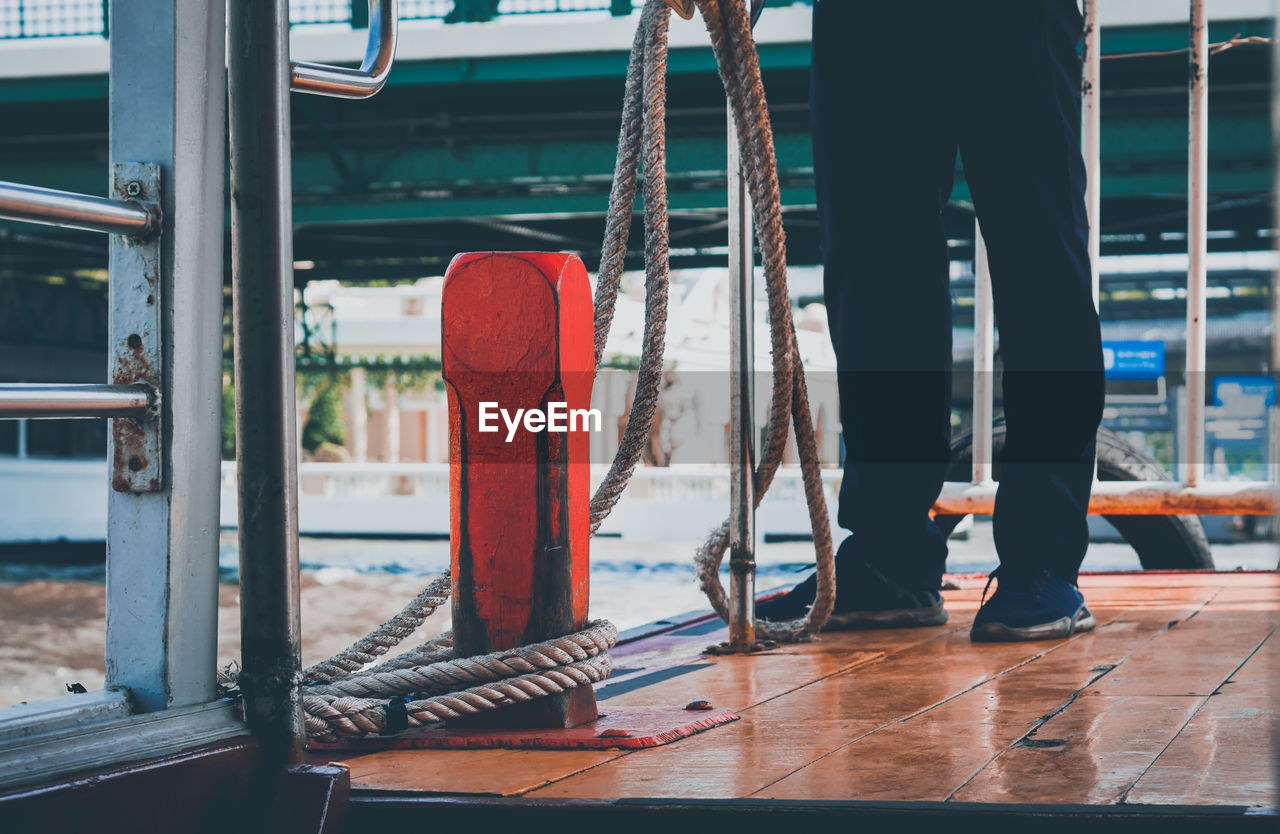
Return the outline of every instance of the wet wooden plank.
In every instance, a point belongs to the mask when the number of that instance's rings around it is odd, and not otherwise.
[[[1137,782],[1125,800],[1131,804],[1184,804],[1195,805],[1236,804],[1274,809],[1280,802],[1273,768],[1266,765],[1274,755],[1273,740],[1280,737],[1280,715],[1276,708],[1275,683],[1280,673],[1280,640],[1275,631],[1219,692],[1211,696],[1182,731]]]
[[[1181,733],[1214,692],[1237,672],[1276,625],[1278,615],[1273,582],[1224,588],[1192,617],[1169,628],[1082,692],[1068,707],[1038,728],[1030,737],[999,756],[953,797],[958,800],[981,802],[1034,802],[1108,804],[1123,801],[1130,790]]]
[[[1041,726],[1033,736],[999,756],[953,796],[956,801],[993,802],[1115,804],[1177,734],[1205,699],[1201,697],[1171,696],[1110,696],[1091,691],[1082,694],[1070,707]]]
[[[1095,632],[1081,635],[1027,664],[985,682],[936,707],[884,727],[829,754],[755,794],[761,798],[820,799],[833,798],[879,800],[945,801],[1011,745],[1070,702],[1076,693],[1122,664],[1126,657],[1157,637],[1167,626],[1165,614],[1144,611],[1103,622]],[[1209,592],[1203,591],[1182,603],[1181,616],[1187,616],[1203,605]]]
[[[1119,669],[1099,683],[1098,692],[1107,695],[1167,695],[1208,696],[1222,684],[1280,622],[1280,611],[1274,584],[1224,588],[1195,616],[1176,625],[1158,640],[1131,658]]]
[[[740,711],[743,720],[671,746],[625,756],[531,792],[534,797],[610,798],[624,796],[706,798],[749,796],[837,748],[877,728],[938,703],[1019,666],[1061,644],[990,644],[980,652],[971,652],[966,630],[947,632],[872,663],[824,679]],[[858,640],[857,634],[837,635],[819,645]],[[884,767],[897,766],[889,760]]]
[[[1198,658],[1208,645],[1216,656],[1235,653],[1237,667],[1250,647],[1240,648],[1278,609],[1276,576],[1202,575],[1085,577],[1085,597],[1103,625],[1097,632],[1062,642],[972,645],[966,635],[982,594],[982,581],[945,594],[952,619],[945,628],[828,634],[816,643],[783,648],[757,657],[700,657],[697,651],[718,639],[712,626],[620,647],[617,664],[642,676],[673,665],[682,668],[600,694],[602,707],[706,700],[742,712],[743,720],[663,748],[624,754],[620,751],[394,751],[351,758],[353,781],[358,788],[446,793],[615,798],[633,796],[709,797],[760,796],[904,799],[998,797],[1047,802],[1110,801],[1150,767],[1143,789],[1156,796],[1161,770],[1151,763],[1174,739],[1203,699],[1213,674],[1231,674],[1222,658]],[[1034,746],[1010,747],[1096,677],[1098,681],[1030,736]],[[1244,700],[1246,681],[1264,678],[1244,668],[1233,680]],[[1039,799],[1020,795],[1025,782],[1046,786]],[[1074,768],[1075,778],[1052,782],[1060,764]],[[1170,621],[1183,619],[1213,598],[1196,616],[1161,634]],[[1165,681],[1154,689],[1193,692],[1191,697],[1150,691],[1152,680]],[[1131,664],[1149,666],[1142,675],[1123,676]],[[1038,740],[1061,738],[1066,743],[1034,747]],[[1170,665],[1188,667],[1188,675],[1169,674]],[[1028,775],[1040,760],[1046,776]],[[1105,689],[1112,680],[1135,690]],[[1055,759],[1027,757],[1057,750]],[[1176,758],[1161,762],[1173,775]],[[1194,639],[1219,633],[1218,642]]]

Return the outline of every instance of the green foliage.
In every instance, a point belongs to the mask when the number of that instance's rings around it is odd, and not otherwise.
[[[345,428],[342,418],[342,386],[336,377],[331,379],[318,390],[312,402],[307,421],[302,432],[301,445],[307,452],[313,452],[323,444],[327,443],[342,446],[346,445]]]
[[[600,368],[607,368],[636,371],[640,369],[640,358],[636,356],[630,356],[615,354],[603,356],[600,363]]]
[[[221,413],[221,456],[223,460],[234,460],[236,456],[235,411],[235,395],[234,386],[225,383],[222,390]]]

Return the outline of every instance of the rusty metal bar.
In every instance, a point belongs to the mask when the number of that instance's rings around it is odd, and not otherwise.
[[[1209,482],[1196,486],[1160,481],[1107,481],[1094,483],[1089,510],[1090,514],[1123,515],[1195,514],[1212,515],[1268,515],[1280,512],[1280,498],[1273,483],[1235,481]],[[991,514],[994,509],[996,484],[975,485],[948,481],[934,506],[938,514]]]
[[[290,88],[296,92],[348,99],[363,99],[372,97],[384,86],[393,65],[397,38],[398,14],[396,0],[369,0],[368,44],[361,68],[355,69],[298,61],[290,64]]]
[[[147,385],[0,383],[0,418],[143,418],[152,411],[156,403],[156,392]]]
[[[147,205],[135,200],[124,201],[7,182],[0,182],[0,219],[14,220],[61,227],[123,235],[140,238],[149,236],[158,230],[160,224],[159,211],[155,204]]]
[[[730,507],[729,546],[730,594],[729,643],[732,648],[745,649],[755,644],[755,579],[754,422],[753,376],[754,368],[754,267],[752,211],[731,110],[728,119],[728,270],[730,314],[730,353],[732,366],[730,373]]]

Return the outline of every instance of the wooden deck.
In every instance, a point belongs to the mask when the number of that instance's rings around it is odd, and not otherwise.
[[[363,795],[516,797],[529,800],[630,798],[828,800],[1150,806],[1236,806],[1277,809],[1274,758],[1277,727],[1275,683],[1280,666],[1280,577],[1275,574],[1094,574],[1080,583],[1099,624],[1096,631],[1061,641],[974,645],[966,636],[985,579],[960,576],[945,594],[952,621],[943,627],[833,634],[811,644],[788,646],[757,656],[711,657],[700,650],[726,636],[718,621],[703,621],[620,645],[614,652],[616,675],[597,689],[602,713],[612,706],[681,705],[698,698],[739,711],[741,720],[663,747],[635,751],[389,750],[346,757],[355,790]]]

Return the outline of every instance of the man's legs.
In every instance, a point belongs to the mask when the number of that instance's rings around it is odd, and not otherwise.
[[[837,520],[854,535],[840,546],[840,563],[864,562],[908,590],[938,590],[946,552],[945,540],[927,514],[940,491],[949,456],[951,336],[949,261],[940,212],[950,193],[955,165],[955,125],[943,87],[942,46],[949,34],[939,11],[946,3],[928,3],[911,18],[912,43],[905,47],[892,36],[902,28],[902,9],[893,5],[821,0],[815,5],[811,102],[815,170],[828,318],[838,363],[841,418],[847,451]]]
[[[1004,371],[1003,384],[1007,433],[995,513],[995,537],[1003,577],[1044,571],[1066,583],[1074,583],[1088,544],[1086,517],[1092,479],[1096,432],[1103,410],[1104,384],[1099,325],[1091,294],[1087,245],[1088,223],[1084,202],[1085,173],[1079,147],[1080,62],[1075,51],[1082,25],[1074,0],[1000,0],[971,6],[961,37],[973,58],[963,82],[964,110],[960,140],[961,156],[988,247]]]

